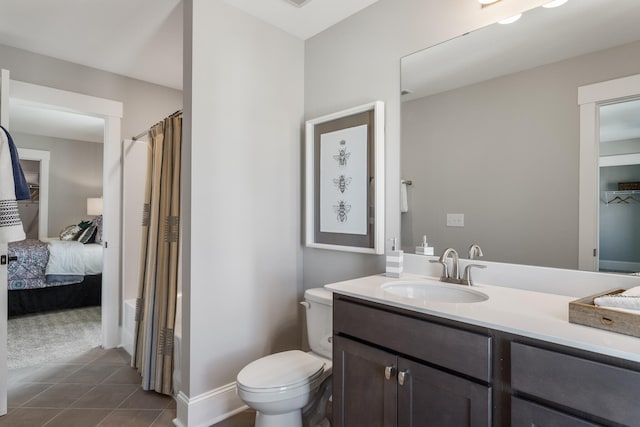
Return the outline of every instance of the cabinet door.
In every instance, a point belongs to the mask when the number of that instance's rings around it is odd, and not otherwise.
[[[335,335],[333,345],[333,427],[395,427],[397,423],[397,407],[396,398],[397,384],[396,380],[397,364],[397,357],[393,354]]]
[[[398,368],[398,425],[402,427],[480,426],[491,426],[491,388],[399,357]]]

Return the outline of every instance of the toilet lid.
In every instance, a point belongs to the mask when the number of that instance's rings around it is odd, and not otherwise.
[[[237,377],[238,385],[246,389],[252,389],[258,391],[269,391],[276,389],[292,387],[309,382],[321,375],[324,369],[325,362],[316,357],[299,350],[293,350],[270,355],[257,360],[251,363],[241,370]]]

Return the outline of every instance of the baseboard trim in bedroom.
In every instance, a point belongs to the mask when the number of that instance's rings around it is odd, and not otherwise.
[[[213,425],[247,409],[248,408],[244,403],[237,395],[235,382],[226,385],[190,398],[180,390],[176,399],[176,407],[177,418],[172,421],[178,427],[207,427]]]

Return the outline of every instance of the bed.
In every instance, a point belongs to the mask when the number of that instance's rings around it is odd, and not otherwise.
[[[49,242],[30,239],[18,242],[13,242],[8,245],[8,253],[10,261],[8,267],[8,316],[13,316],[44,311],[81,307],[101,304],[102,252],[102,245],[97,243],[83,243],[76,241],[53,240]]]

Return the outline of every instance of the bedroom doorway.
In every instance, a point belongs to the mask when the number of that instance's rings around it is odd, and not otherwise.
[[[2,71],[2,111],[3,123],[9,124],[8,100],[7,95],[56,111],[69,111],[99,117],[104,120],[103,198],[104,202],[103,245],[102,306],[101,314],[102,344],[103,348],[113,348],[121,344],[121,335],[119,323],[120,315],[121,275],[120,215],[121,205],[121,122],[123,107],[120,102],[8,79],[8,72]],[[6,383],[7,379],[6,340],[0,339],[0,415],[6,413]],[[3,315],[0,319],[0,329],[6,339],[7,317]],[[6,313],[6,298],[4,301]]]
[[[103,346],[108,349],[120,345],[119,315],[120,275],[120,226],[121,180],[120,160],[121,156],[120,131],[120,123],[122,115],[122,103],[110,100],[18,81],[10,80],[10,97],[56,111],[69,111],[90,116],[98,117],[104,120],[103,174],[104,224],[104,256],[103,260],[104,268],[102,279],[102,318]]]

